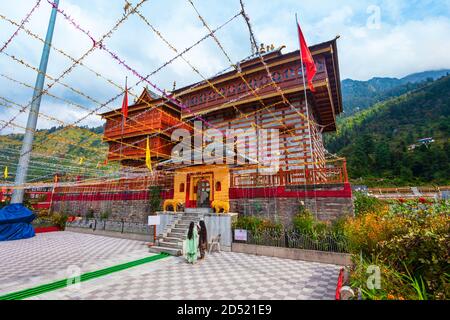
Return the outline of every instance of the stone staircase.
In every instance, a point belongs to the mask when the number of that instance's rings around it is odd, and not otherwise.
[[[157,253],[164,252],[176,256],[182,255],[183,241],[186,239],[190,223],[193,221],[197,224],[204,216],[204,214],[212,212],[211,209],[207,209],[199,208],[192,209],[186,208],[184,213],[170,225],[165,229],[163,235],[159,237],[157,246],[150,247],[150,252]]]

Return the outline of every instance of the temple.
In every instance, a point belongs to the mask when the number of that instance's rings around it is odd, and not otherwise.
[[[146,87],[133,105],[129,106],[128,117],[124,123],[120,109],[101,114],[106,121],[104,139],[109,145],[109,161],[120,161],[124,167],[145,168],[147,138],[149,142],[153,176],[164,177],[164,210],[178,211],[187,208],[210,208],[218,212],[230,211],[245,214],[259,214],[278,215],[287,222],[297,211],[301,203],[316,213],[319,219],[328,220],[351,211],[351,190],[347,177],[345,160],[340,159],[330,160],[323,144],[323,134],[336,131],[336,118],[342,111],[342,101],[337,46],[336,39],[310,47],[318,71],[313,80],[314,91],[304,84],[299,51],[282,54],[283,47],[265,52],[242,61],[231,71],[195,84],[174,90],[166,94],[172,98],[158,96]],[[205,147],[214,142],[216,146],[224,146],[222,150],[212,150],[215,162],[205,162]],[[268,173],[261,160],[262,153],[271,158],[271,164],[276,163],[276,171]],[[187,132],[192,135],[182,141],[185,147],[191,147],[193,151],[177,151],[181,140],[179,132]],[[263,132],[266,136],[265,145],[259,143]],[[272,133],[276,133],[277,143],[270,140]],[[237,133],[234,139],[228,139],[229,132]],[[239,141],[239,134],[248,137]]]

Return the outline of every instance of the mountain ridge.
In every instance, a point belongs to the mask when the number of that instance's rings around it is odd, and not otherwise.
[[[365,81],[346,79],[341,82],[344,108],[344,117],[365,109],[379,102],[401,95],[410,91],[421,87],[440,78],[450,74],[450,69],[437,70],[425,71],[408,75],[402,78],[382,77],[375,77],[369,80]]]

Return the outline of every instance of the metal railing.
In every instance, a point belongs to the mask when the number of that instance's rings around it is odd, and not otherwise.
[[[295,230],[291,229],[280,230],[276,229],[267,229],[262,231],[253,231],[247,230],[247,241],[239,241],[234,239],[234,229],[233,232],[233,242],[250,244],[255,245],[260,245],[299,249],[343,253],[348,253],[348,241],[342,236],[331,234],[314,235],[302,234]]]

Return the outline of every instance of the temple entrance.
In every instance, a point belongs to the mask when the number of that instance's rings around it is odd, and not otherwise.
[[[210,198],[211,198],[210,194],[211,190],[209,181],[207,180],[200,180],[197,185],[197,208],[210,208]]]

